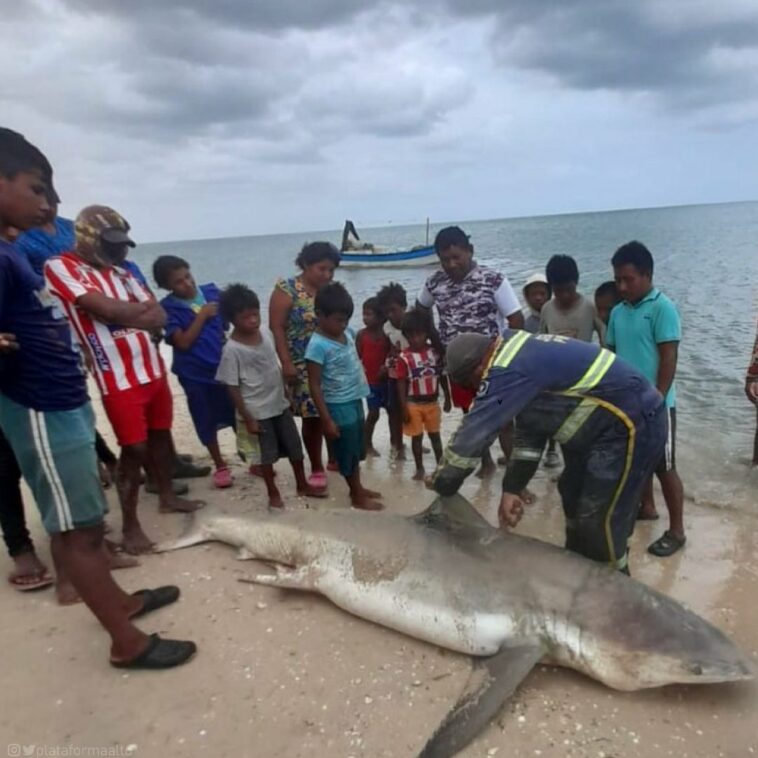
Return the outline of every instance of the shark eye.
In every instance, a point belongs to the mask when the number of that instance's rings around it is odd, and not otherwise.
[[[691,672],[696,675],[701,675],[703,674],[703,670],[701,665],[699,664],[693,664],[690,668]]]

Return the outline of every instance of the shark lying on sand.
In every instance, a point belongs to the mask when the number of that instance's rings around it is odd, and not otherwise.
[[[239,547],[240,557],[261,559],[274,565],[276,574],[259,574],[250,580],[270,586],[319,592],[344,609],[360,617],[445,648],[478,657],[463,695],[419,754],[425,758],[442,758],[456,754],[487,725],[530,671],[540,660],[572,668],[618,690],[633,690],[676,683],[710,683],[752,679],[752,664],[721,631],[673,600],[611,569],[555,546],[492,528],[461,495],[437,500],[425,511],[412,517],[352,510],[288,510],[281,513],[253,512],[243,515],[225,515],[207,508],[192,515],[189,530],[174,542],[162,544],[159,549],[170,550],[216,540]]]

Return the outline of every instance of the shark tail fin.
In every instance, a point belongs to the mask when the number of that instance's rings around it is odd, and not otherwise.
[[[500,709],[505,701],[514,691],[544,654],[545,649],[538,641],[504,648],[492,657],[477,660],[460,698],[422,750],[418,758],[447,758],[459,752],[487,725]]]
[[[185,515],[184,530],[178,538],[159,543],[155,548],[155,552],[166,552],[188,547],[209,541],[213,538],[203,526],[213,518],[222,515],[221,511],[212,506],[207,506]]]

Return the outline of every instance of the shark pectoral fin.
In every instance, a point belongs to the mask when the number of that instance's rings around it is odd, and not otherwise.
[[[418,758],[449,758],[464,748],[487,725],[500,709],[507,698],[512,694],[538,661],[543,657],[546,649],[539,643],[507,647],[489,658],[477,659],[463,692],[457,702],[420,753]]]
[[[451,496],[437,497],[427,509],[409,518],[424,526],[449,531],[495,532],[496,531],[462,495],[456,494]]]
[[[241,578],[240,581],[261,584],[274,587],[290,589],[315,590],[315,579],[312,567],[307,565],[299,568],[293,568],[277,565],[275,568],[276,574],[260,574],[247,578]]]

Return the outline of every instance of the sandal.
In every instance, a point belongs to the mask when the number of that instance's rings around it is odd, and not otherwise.
[[[319,472],[312,472],[307,481],[309,485],[317,489],[325,489],[327,486],[327,479],[326,474],[323,470]]]
[[[184,663],[194,655],[197,649],[196,644],[191,641],[184,641],[163,639],[157,634],[151,634],[148,646],[144,652],[130,661],[110,661],[111,665],[117,668],[132,669],[164,669],[174,667]]]
[[[130,616],[130,619],[136,619],[162,607],[173,603],[179,598],[180,592],[178,587],[172,585],[168,585],[152,589],[142,589],[131,594],[134,596],[140,596],[144,598],[142,608]]]
[[[233,483],[233,477],[231,471],[228,467],[223,467],[217,469],[214,473],[212,478],[214,486],[221,489],[231,487]]]
[[[667,530],[660,538],[651,544],[648,548],[649,553],[658,557],[667,557],[672,555],[684,546],[686,542],[686,537],[679,538]]]
[[[46,588],[54,584],[54,579],[47,570],[41,573],[17,575],[8,575],[8,583],[15,589],[20,592],[28,592]]]

